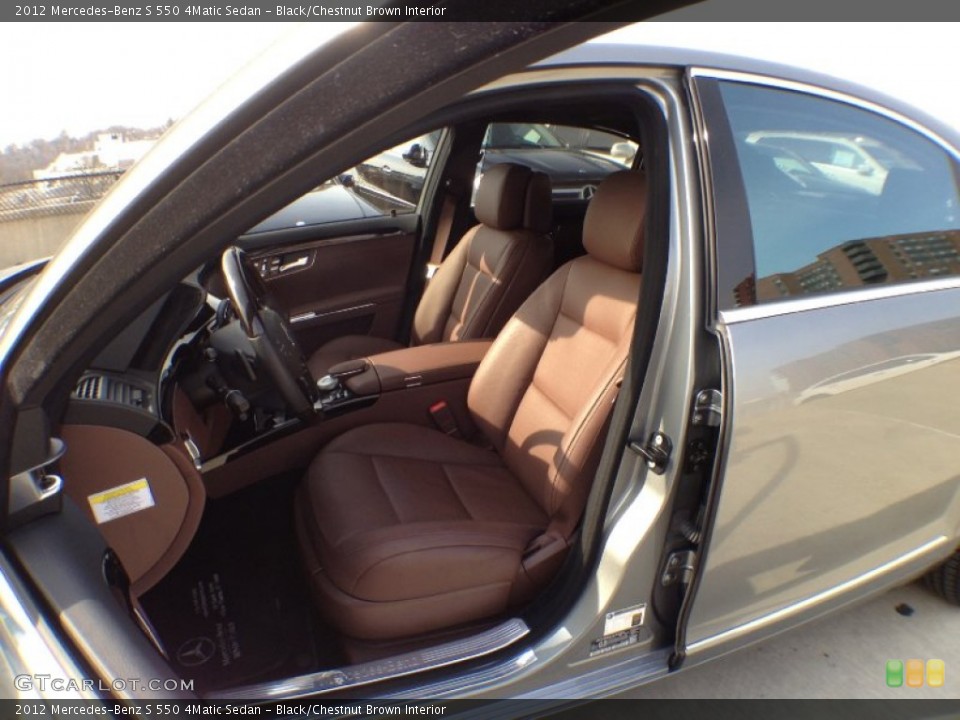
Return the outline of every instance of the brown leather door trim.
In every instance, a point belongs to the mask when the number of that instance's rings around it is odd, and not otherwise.
[[[367,335],[391,339],[395,337],[403,308],[410,266],[414,256],[417,236],[414,232],[366,232],[353,235],[320,238],[264,248],[252,254],[253,262],[266,277],[271,292],[280,306],[296,321],[292,326],[304,352],[309,355],[324,343],[343,335]]]

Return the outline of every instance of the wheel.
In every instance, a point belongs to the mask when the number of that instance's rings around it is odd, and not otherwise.
[[[262,279],[239,248],[230,246],[224,253],[221,260],[221,266],[230,300],[244,330],[256,354],[258,362],[266,371],[288,406],[299,419],[308,421],[315,416],[314,403],[318,396],[318,391],[303,354],[292,334],[286,317],[273,301]]]
[[[960,553],[956,553],[942,564],[928,572],[924,577],[924,584],[952,604],[960,606]]]

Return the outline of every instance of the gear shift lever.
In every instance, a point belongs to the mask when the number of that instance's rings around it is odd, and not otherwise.
[[[340,382],[339,378],[328,374],[320,378],[316,383],[319,390],[324,393],[332,391],[336,389],[340,386]]]

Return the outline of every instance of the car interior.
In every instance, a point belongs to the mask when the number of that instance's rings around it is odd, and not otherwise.
[[[570,573],[570,549],[576,542],[634,339],[649,222],[645,116],[630,99],[604,95],[591,102],[509,100],[500,106],[434,118],[433,145],[393,137],[401,146],[415,144],[405,193],[416,184],[417,204],[371,210],[361,217],[308,220],[249,232],[176,286],[109,342],[77,380],[58,433],[68,449],[60,462],[65,491],[106,540],[105,574],[141,629],[171,666],[210,693],[358,666],[377,679],[376,663],[472,636],[516,616],[537,627],[539,606]],[[483,145],[492,125],[534,123],[562,139],[557,162],[531,148],[529,165]],[[371,203],[359,166],[321,184],[314,194]]]
[[[547,175],[517,164],[501,164],[490,168],[480,180],[474,210],[478,223],[466,233],[439,265],[417,306],[411,331],[411,346],[493,337],[518,307],[545,278],[552,267],[552,244],[546,235],[550,227],[552,205],[550,180]],[[326,343],[309,357],[308,364],[314,376],[320,379],[339,363],[402,348],[395,340],[364,335],[346,335]]]

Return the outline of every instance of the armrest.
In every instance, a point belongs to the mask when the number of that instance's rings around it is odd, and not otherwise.
[[[371,395],[380,392],[388,392],[452,380],[472,377],[493,341],[491,340],[477,340],[434,344],[402,349],[370,356],[366,359],[369,365],[365,371],[347,378],[344,382],[347,388],[359,395]],[[338,369],[338,365],[331,369],[332,374]]]

